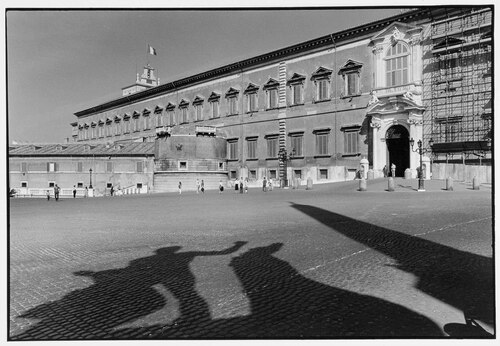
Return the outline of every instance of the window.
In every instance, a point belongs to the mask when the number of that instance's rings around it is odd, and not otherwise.
[[[218,165],[218,169],[220,170],[224,170],[224,163],[223,162],[219,162]]]
[[[232,97],[228,98],[228,115],[234,115],[238,113],[237,106],[237,98],[235,97]]]
[[[48,184],[49,188],[53,188],[55,186],[55,182],[53,181],[49,181]]]
[[[277,134],[276,136],[270,136],[266,138],[267,142],[267,157],[270,158],[277,158],[278,138]]]
[[[359,142],[358,140],[359,132],[356,128],[356,130],[348,130],[344,131],[344,154],[348,154],[346,155],[353,154],[358,154],[359,152]]]
[[[21,188],[27,188],[28,186],[28,185],[27,181],[21,181]]]
[[[98,131],[98,136],[101,137],[99,138],[104,137],[104,131],[103,124],[99,124]]]
[[[78,182],[77,184],[77,188],[83,188],[84,187],[83,182]]]
[[[298,157],[302,157],[303,155],[303,135],[302,133],[300,134],[292,134],[290,135],[291,139],[291,148],[294,156]]]
[[[228,105],[228,114],[226,115],[234,115],[238,114],[238,98],[239,90],[235,89],[231,87],[226,93],[226,97]]]
[[[269,170],[269,176],[268,178],[272,179],[276,179],[277,177],[277,170]]]
[[[217,100],[210,103],[211,107],[211,114],[212,118],[218,118],[219,116],[219,101]]]
[[[357,73],[349,73],[345,75],[345,92],[346,96],[359,94],[359,74]]]
[[[320,101],[329,100],[330,98],[329,93],[330,95],[330,80],[333,70],[324,67],[320,67],[312,74],[311,78],[314,82],[316,87],[316,95],[315,100],[316,102]]]
[[[329,130],[327,131],[317,131],[315,132],[316,138],[316,155],[328,155],[328,146]]]
[[[256,152],[257,146],[257,138],[248,138],[247,141],[247,158],[252,159],[256,158],[257,156]]]
[[[278,107],[278,89],[269,89],[267,91],[268,109],[274,109]]]
[[[387,54],[386,59],[386,82],[388,87],[400,85],[408,84],[408,69],[409,51],[406,45],[400,42],[390,48]]]
[[[235,178],[236,180],[237,174],[236,176],[236,172],[235,170],[231,170],[230,173],[230,178],[234,180]]]
[[[142,189],[143,187],[143,183],[137,183],[136,186],[137,189]]]
[[[198,121],[202,120],[202,104],[197,104],[193,107],[195,107],[196,120]]]
[[[172,126],[173,125],[175,124],[175,112],[173,108],[168,108],[166,112],[166,121],[168,122],[167,124]],[[165,124],[164,122],[163,124]]]
[[[143,173],[143,162],[136,162],[136,172],[139,173]]]
[[[50,172],[56,172],[57,168],[57,164],[54,162],[51,162],[47,163],[47,171]]]
[[[266,91],[266,95],[267,109],[273,109],[278,108],[278,101],[279,103],[278,96],[279,83],[276,79],[270,78],[263,86],[263,91],[264,89]]]
[[[79,173],[83,172],[83,162],[77,162],[77,172],[81,172]]]
[[[120,123],[119,121],[115,121],[115,135],[121,135],[121,128]]]
[[[187,170],[187,161],[179,161],[179,170]]]
[[[150,129],[150,117],[149,115],[145,115],[144,118],[144,130],[146,130]]]
[[[113,162],[106,162],[106,172],[109,173],[113,172]]]
[[[238,159],[238,141],[236,140],[230,140],[232,141],[228,141],[228,152],[229,154],[228,159],[233,160]]]
[[[320,169],[319,172],[319,179],[328,179],[328,169]]]
[[[106,186],[106,188],[109,188],[107,189],[112,188],[113,185],[111,185],[113,184],[108,182]]]
[[[91,128],[91,139],[95,139],[97,136],[96,130],[96,126],[94,123]]]
[[[299,170],[294,170],[294,172],[295,178],[302,179],[302,170],[298,169]]]
[[[129,118],[125,119],[124,120],[124,124],[123,122],[124,129],[124,133],[130,133],[130,122]]]
[[[329,99],[329,80],[325,79],[321,79],[323,80],[318,80],[316,84],[317,86],[317,101],[320,101]]]
[[[290,104],[293,105],[298,105],[303,104],[303,92],[304,82],[306,77],[297,73],[294,73],[293,75],[287,82],[291,90],[291,95]]]
[[[257,176],[256,171],[257,170],[249,170],[249,179],[254,180],[255,180]]]
[[[245,96],[247,96],[247,112],[254,112],[258,110],[257,107],[257,93],[255,92],[251,93],[249,93]]]
[[[25,173],[26,172],[28,171],[28,166],[26,162],[22,162],[21,165],[21,172]]]

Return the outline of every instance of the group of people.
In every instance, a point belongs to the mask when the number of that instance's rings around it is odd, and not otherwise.
[[[60,192],[61,188],[57,185],[59,184],[55,184],[53,188],[53,192],[55,200],[57,201],[59,200]],[[46,195],[47,201],[50,201],[51,196],[50,192],[50,188],[46,190]],[[76,198],[77,190],[76,185],[74,185],[73,188],[72,192],[73,198]],[[85,186],[84,195],[85,198],[88,197],[88,188],[89,187]]]
[[[272,178],[266,179],[265,175],[263,178],[262,189],[265,192],[274,190],[273,189],[273,180]]]
[[[240,179],[235,181],[234,187],[235,193],[248,193],[248,187],[249,179],[247,178],[240,177]],[[273,190],[273,181],[271,178],[267,180],[265,176],[263,179],[263,191],[265,192]],[[205,191],[205,184],[203,180],[196,179],[196,193],[198,194],[201,192],[203,195]],[[224,185],[222,179],[219,182],[219,194],[222,194],[224,191]],[[178,181],[178,190],[179,194],[182,194],[182,181]]]

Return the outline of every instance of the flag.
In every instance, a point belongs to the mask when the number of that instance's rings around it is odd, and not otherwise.
[[[156,50],[156,49],[149,45],[148,46],[148,50],[150,55],[155,55],[155,56],[157,55]]]

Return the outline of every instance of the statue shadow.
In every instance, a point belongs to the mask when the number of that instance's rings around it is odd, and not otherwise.
[[[353,219],[333,212],[312,206],[292,203],[292,207],[315,219],[339,233],[390,257],[397,261],[396,268],[412,274],[417,278],[416,288],[429,295],[464,312],[467,325],[477,320],[493,326],[495,314],[495,293],[493,259],[459,250],[424,239]],[[475,328],[462,328],[460,333],[453,333],[462,337],[494,337],[490,334]]]

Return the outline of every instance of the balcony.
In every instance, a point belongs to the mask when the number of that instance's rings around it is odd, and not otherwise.
[[[170,135],[172,130],[172,126],[157,126],[155,130],[157,136],[165,136]]]

